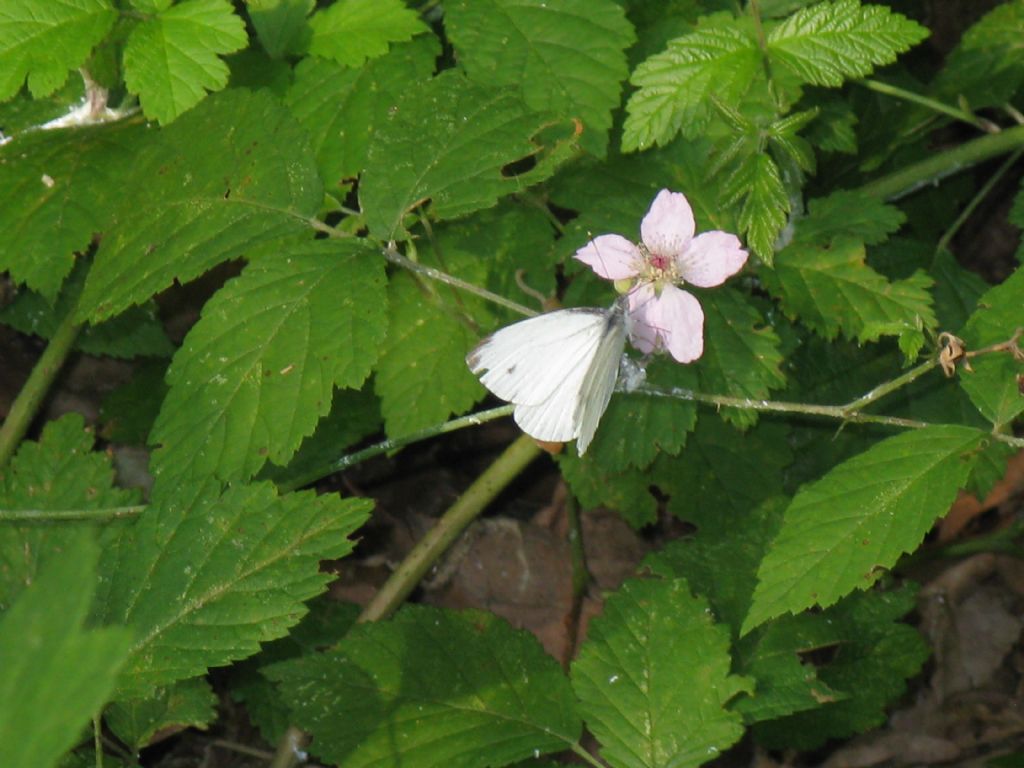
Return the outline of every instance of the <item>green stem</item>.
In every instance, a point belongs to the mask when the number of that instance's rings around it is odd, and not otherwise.
[[[942,179],[989,159],[1024,147],[1024,125],[1011,127],[996,134],[987,135],[973,140],[954,148],[935,153],[926,159],[868,183],[859,188],[862,193],[888,200],[898,199],[928,184],[936,184]]]
[[[1024,152],[1024,147],[1012,153],[1002,164],[964,208],[950,227],[946,230],[936,246],[936,252],[940,252],[946,249],[949,243],[963,224],[969,218],[980,203],[992,190],[1005,173],[1014,165]]]
[[[102,724],[100,714],[97,712],[92,719],[94,742],[94,758],[95,768],[103,768],[104,762],[104,756],[102,742]]]
[[[843,406],[848,412],[856,412],[896,390],[911,383],[925,373],[930,371],[939,365],[938,359],[934,358],[923,363],[895,378],[876,387],[864,395]]]
[[[568,621],[568,640],[566,644],[566,655],[562,663],[567,671],[578,641],[578,635],[584,602],[591,578],[586,559],[585,546],[578,500],[570,494],[566,499],[565,506],[568,522],[568,540],[571,569],[572,599],[570,615]]]
[[[595,758],[577,742],[570,746],[571,751],[586,762],[586,763],[594,768],[605,768],[605,763],[601,762]]]
[[[75,340],[82,326],[74,320],[77,308],[73,305],[62,320],[13,403],[0,431],[0,467],[4,466],[12,457],[38,411],[59,371],[72,351]]]
[[[390,246],[381,250],[387,260],[403,268],[476,295],[526,316],[537,316],[537,311],[494,293],[459,278],[455,277],[435,268],[412,261]]]
[[[304,748],[307,741],[307,736],[303,731],[293,726],[289,726],[279,741],[275,754],[267,768],[293,768],[301,763],[300,754]]]
[[[495,419],[511,415],[514,406],[507,405],[471,414],[397,438],[382,441],[328,463],[278,484],[278,488],[281,493],[292,491],[310,484],[327,476],[346,469],[370,458],[390,452],[407,445],[468,427],[482,424]],[[0,521],[4,512],[0,509]]]
[[[965,123],[989,133],[993,132],[993,125],[987,125],[976,116],[968,112],[914,92],[886,83],[870,79],[864,79],[857,82],[870,90],[917,104]]]
[[[424,575],[466,528],[500,492],[522,472],[524,468],[543,452],[530,436],[522,435],[506,449],[504,453],[486,469],[415,546],[362,612],[358,621],[375,621],[390,616],[413,590]]]
[[[1004,529],[990,534],[965,541],[955,542],[933,551],[932,555],[946,558],[963,557],[981,553],[990,553],[1007,554],[1024,560],[1024,550],[1017,541],[1024,533],[1024,522],[1016,521]]]
[[[0,523],[15,523],[19,524],[65,522],[105,522],[114,519],[135,517],[145,510],[145,505],[134,506],[114,507],[95,509],[75,509],[53,510],[31,509],[0,509]]]
[[[937,360],[929,360],[878,386],[867,393],[843,405],[822,405],[806,403],[753,399],[703,393],[683,388],[663,388],[644,383],[631,391],[649,395],[698,402],[719,407],[729,407],[762,412],[795,413],[833,419],[843,423],[871,423],[907,429],[919,429],[943,424],[891,416],[864,413],[862,409],[889,394],[909,384],[938,365]],[[278,484],[279,491],[283,493],[305,486],[323,477],[345,469],[374,456],[384,454],[418,441],[511,415],[515,406],[505,405],[465,416],[395,439],[382,441],[359,451],[343,456],[335,461]],[[0,509],[0,522],[41,523],[60,521],[83,521],[98,522],[137,515],[145,508],[141,505],[99,509],[36,510]],[[1014,349],[1020,334],[1016,334],[1010,340],[967,353],[968,358]],[[1015,437],[999,432],[992,432],[992,438],[1013,447],[1024,448],[1024,437]],[[532,439],[525,435],[512,446]]]

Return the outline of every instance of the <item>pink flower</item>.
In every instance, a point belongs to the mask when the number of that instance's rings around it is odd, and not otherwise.
[[[692,362],[702,356],[704,315],[698,300],[690,293],[677,287],[689,283],[701,287],[718,286],[742,268],[748,257],[737,236],[721,231],[706,232],[694,237],[695,223],[691,207],[683,194],[664,189],[659,192],[641,223],[641,244],[635,244],[620,235],[611,234],[598,236],[577,251],[575,257],[589,266],[601,277],[616,281],[628,281],[628,325],[632,344],[646,354],[664,348],[680,363]]]

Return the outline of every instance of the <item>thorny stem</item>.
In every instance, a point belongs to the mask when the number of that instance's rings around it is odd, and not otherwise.
[[[75,340],[82,327],[75,319],[77,305],[70,308],[62,320],[14,401],[0,430],[0,467],[5,465],[14,453],[36,415],[56,376],[72,351]]]
[[[865,194],[889,200],[893,200],[907,195],[929,184],[936,184],[942,179],[996,156],[1024,147],[1024,125],[1020,125],[972,140],[954,148],[935,153],[930,157],[860,187],[859,191]]]
[[[984,354],[988,354],[998,352],[1009,352],[1018,360],[1024,360],[1024,350],[1022,350],[1019,343],[1022,336],[1024,336],[1024,328],[1017,328],[1011,338],[1003,342],[998,342],[976,350],[969,350],[964,353],[964,357],[969,359]]]
[[[133,505],[135,506],[113,507],[90,509],[44,510],[36,509],[0,509],[0,523],[11,522],[19,524],[69,522],[104,522],[116,519],[135,517],[145,510],[145,505]]]
[[[878,400],[890,393],[909,384],[925,373],[939,365],[938,358],[933,358],[913,368],[901,375],[876,387],[864,395],[852,401],[844,407],[848,412],[853,413]]]
[[[467,527],[499,493],[521,473],[525,467],[543,453],[531,437],[522,435],[506,449],[502,455],[488,467],[445,513],[434,526],[415,546],[362,612],[358,620],[362,622],[373,621],[388,617],[397,609],[430,568]]]
[[[484,411],[467,415],[396,438],[382,441],[340,458],[322,466],[278,484],[279,491],[283,493],[303,487],[331,474],[342,471],[373,457],[391,452],[404,446],[471,426],[479,425],[495,419],[511,415],[513,409],[513,405],[505,405]],[[3,519],[3,511],[0,511],[0,520]]]
[[[838,420],[842,423],[870,423],[910,429],[919,429],[942,424],[899,417],[865,413],[862,409],[912,382],[941,364],[937,357],[918,365],[891,380],[884,382],[863,395],[845,404],[828,405],[744,398],[704,393],[682,388],[664,388],[644,383],[630,391],[657,397],[673,398],[711,405],[763,412],[796,413]],[[277,485],[281,493],[296,490],[330,474],[342,471],[375,456],[386,454],[404,446],[471,426],[480,425],[512,414],[514,405],[506,405],[463,416],[398,438],[381,441]],[[97,522],[139,515],[146,507],[140,505],[98,509],[28,510],[0,509],[0,522],[43,523],[62,521],[86,521]],[[982,355],[1008,352],[1018,359],[1024,358],[1020,344],[1024,328],[1018,328],[1010,339],[963,353],[962,357],[969,359]],[[1024,439],[993,431],[992,438],[1018,448],[1024,448]],[[525,434],[520,440],[530,440]]]
[[[939,240],[936,247],[936,253],[945,250],[952,239],[982,201],[992,190],[1007,171],[1014,165],[1024,152],[1024,147],[1012,153],[1000,166],[993,175],[989,178],[978,192],[969,202]]]
[[[388,261],[401,267],[476,295],[526,316],[534,316],[538,314],[535,310],[525,306],[473,284],[434,268],[411,260],[397,251],[392,245],[382,248],[383,254]]]
[[[855,81],[865,87],[876,92],[914,103],[968,124],[987,133],[996,133],[1000,130],[998,126],[975,115],[926,96],[880,81],[869,79]]]

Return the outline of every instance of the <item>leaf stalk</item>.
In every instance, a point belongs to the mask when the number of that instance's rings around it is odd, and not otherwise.
[[[57,375],[71,353],[76,339],[83,325],[75,321],[76,309],[73,305],[62,320],[14,401],[0,431],[0,467],[4,467],[13,455],[39,410]]]

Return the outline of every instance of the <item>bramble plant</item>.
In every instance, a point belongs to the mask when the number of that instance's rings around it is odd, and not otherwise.
[[[927,645],[903,617],[914,608],[914,584],[886,576],[948,510],[960,488],[983,495],[1002,475],[1024,407],[1024,269],[1014,264],[989,285],[953,258],[953,237],[1024,152],[1024,0],[1007,0],[973,23],[943,60],[916,55],[929,32],[901,6],[845,0],[695,0],[662,4],[624,0],[3,0],[0,10],[0,265],[9,286],[0,323],[47,341],[0,427],[0,766],[133,766],[156,735],[216,723],[213,667],[219,693],[243,703],[281,768],[304,760],[303,744],[321,765],[418,767],[548,765],[559,752],[596,767],[699,766],[748,735],[763,748],[808,749],[876,727],[928,657]],[[495,614],[402,604],[452,541],[543,451],[526,435],[513,442],[423,537],[363,611],[320,598],[333,578],[320,563],[349,556],[374,506],[370,500],[310,486],[361,461],[511,413],[511,406],[492,407],[464,357],[485,335],[539,309],[537,293],[564,306],[609,306],[612,287],[576,258],[593,238],[617,232],[641,254],[639,223],[661,188],[685,193],[697,226],[724,255],[706,292],[697,272],[680,271],[703,319],[703,351],[650,316],[645,351],[683,350],[646,359],[646,382],[613,397],[585,457],[568,450],[552,459],[580,506],[611,508],[637,529],[658,522],[658,509],[687,523],[693,534],[664,544],[605,603],[567,669]],[[80,415],[36,419],[75,351],[133,361],[134,378],[105,402],[98,438]],[[218,268],[196,321],[178,338],[161,319],[164,292]],[[150,491],[118,486],[106,444],[149,445]],[[1024,226],[1024,195],[1009,216]]]

